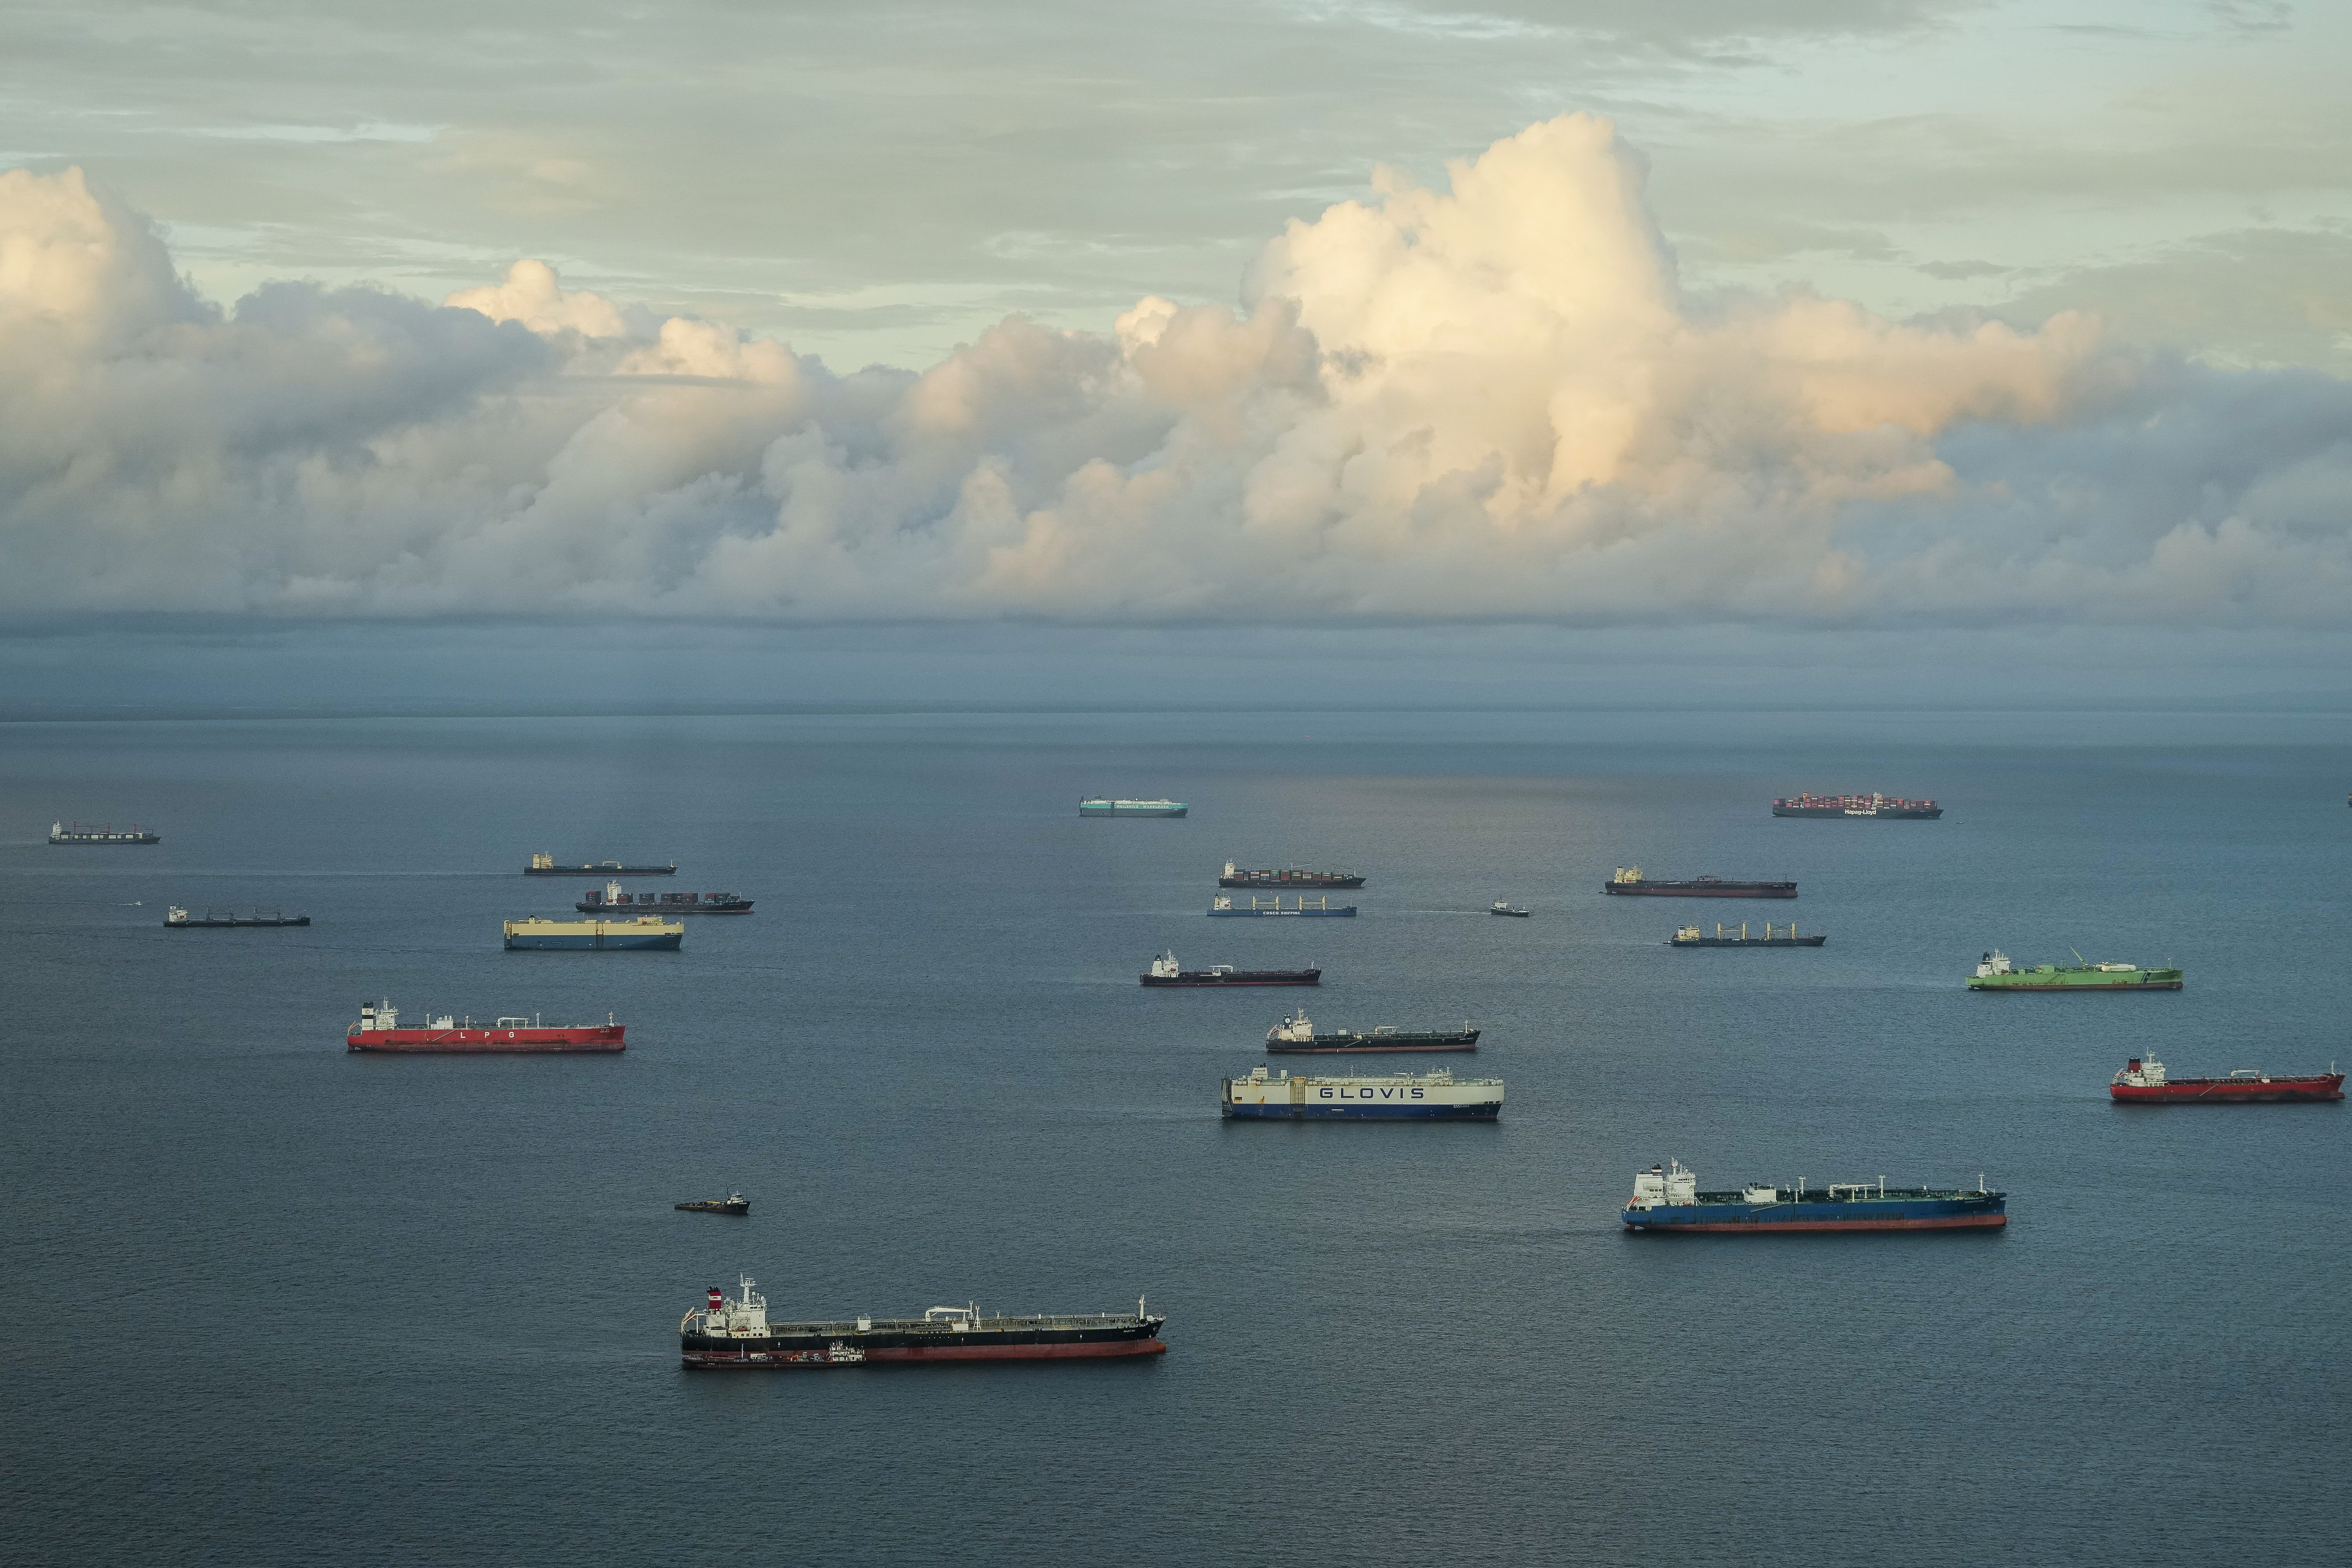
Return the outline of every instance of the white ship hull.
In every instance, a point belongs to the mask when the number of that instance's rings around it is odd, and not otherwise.
[[[1294,1076],[1261,1069],[1246,1078],[1224,1079],[1222,1088],[1222,1112],[1226,1118],[1299,1120],[1496,1120],[1499,1115],[1506,1089],[1500,1079],[1455,1079],[1449,1074],[1340,1077]]]

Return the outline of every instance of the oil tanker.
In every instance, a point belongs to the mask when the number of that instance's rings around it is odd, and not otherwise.
[[[605,1025],[545,1026],[537,1017],[501,1016],[487,1026],[454,1016],[428,1016],[424,1028],[398,1028],[398,1010],[387,1001],[362,1005],[360,1020],[347,1028],[348,1051],[425,1054],[520,1054],[617,1052],[625,1049],[625,1029],[609,1016]]]
[[[1709,875],[1684,880],[1654,880],[1646,879],[1639,867],[1617,868],[1611,880],[1602,886],[1603,893],[1620,896],[1793,899],[1798,896],[1796,881],[1731,881]]]
[[[2183,989],[2183,972],[2178,968],[2145,969],[2129,963],[2081,963],[2069,966],[2044,964],[2021,968],[1997,949],[1986,953],[1967,984],[1969,989],[1985,991],[2070,992]]]
[[[1225,1079],[1222,1082],[1221,1114],[1227,1119],[1332,1120],[1498,1120],[1506,1089],[1501,1079],[1456,1079],[1445,1068],[1423,1075],[1363,1076],[1296,1076],[1260,1066],[1244,1078]]]
[[[1149,1314],[1140,1297],[1134,1312],[1017,1316],[980,1314],[975,1306],[929,1308],[920,1319],[877,1319],[866,1316],[828,1321],[770,1322],[766,1300],[749,1276],[740,1276],[735,1297],[710,1286],[705,1304],[686,1312],[679,1328],[682,1365],[698,1370],[809,1370],[873,1364],[1124,1358],[1164,1353],[1168,1346],[1159,1337],[1165,1317]]]
[[[2237,1103],[2343,1100],[2344,1075],[2332,1069],[2325,1074],[2274,1077],[2255,1069],[2235,1069],[2226,1078],[2170,1079],[2162,1062],[2150,1055],[2131,1058],[2111,1081],[2110,1095],[2116,1102],[2137,1104]]]
[[[1365,877],[1351,872],[1315,871],[1295,868],[1247,869],[1237,868],[1236,863],[1230,860],[1223,864],[1218,885],[1223,888],[1324,889],[1355,889],[1364,886]]]
[[[1755,1183],[1737,1191],[1698,1192],[1694,1173],[1673,1162],[1635,1175],[1633,1197],[1622,1215],[1627,1231],[1756,1235],[1829,1232],[1995,1228],[2006,1226],[2005,1194],[1985,1188],[1980,1176],[1979,1189],[1888,1188],[1884,1179],[1810,1189],[1801,1176],[1791,1188]]]
[[[747,914],[752,911],[752,901],[734,892],[641,892],[633,895],[624,890],[618,881],[608,881],[604,889],[588,889],[583,900],[575,904],[575,910],[584,913],[634,917],[648,913],[662,915],[705,914]]]
[[[1149,970],[1139,977],[1144,986],[1286,986],[1319,984],[1320,969],[1260,971],[1242,970],[1231,965],[1213,965],[1205,970],[1183,971],[1171,950],[1152,961]]]
[[[1368,1033],[1351,1031],[1317,1032],[1305,1011],[1286,1015],[1265,1036],[1265,1051],[1274,1054],[1357,1054],[1423,1052],[1465,1052],[1475,1050],[1481,1033],[1465,1020],[1460,1031],[1403,1030],[1381,1026]]]
[[[1792,797],[1776,798],[1771,805],[1774,816],[1799,817],[1832,817],[1873,819],[1938,819],[1943,812],[1935,801],[1885,796],[1878,794],[1820,796],[1807,793]]]

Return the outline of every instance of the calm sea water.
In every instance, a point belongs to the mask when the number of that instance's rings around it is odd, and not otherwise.
[[[2346,1107],[2117,1110],[2104,1087],[2127,1055],[2153,1050],[2179,1073],[2351,1061],[2351,751],[2339,721],[2106,744],[2100,723],[1754,719],[1276,715],[11,725],[0,774],[0,1556],[20,1563],[2339,1563],[2352,1389],[2341,1330],[2352,1274]],[[1166,946],[1188,963],[1325,964],[1318,1025],[1478,1021],[1508,1106],[1495,1126],[1230,1125],[1214,1100],[1295,993],[1147,994],[1134,977]],[[1170,1316],[1168,1356],[1142,1363],[694,1377],[675,1363],[677,1316],[747,1271],[782,1315],[1151,1306]],[[1717,1186],[1749,1178],[1992,1184],[2011,1194],[2006,1234],[1734,1240],[1629,1238],[1616,1223],[1634,1171],[1672,1156]],[[584,885],[517,875],[533,852],[678,860],[677,888],[744,891],[757,915],[694,924],[679,954],[506,954],[500,919],[564,908]],[[374,1059],[344,1053],[343,1027],[377,996],[408,1008],[627,1022],[621,1058]],[[1351,866],[1370,876],[1352,923],[1208,921],[1223,859]],[[1974,996],[1960,980],[1989,949],[2186,965],[2180,994]],[[1795,905],[1638,903],[1597,894],[1614,865],[1801,879]],[[1807,786],[1936,795],[1940,824],[1773,821],[1766,800]],[[1660,944],[1682,918],[1771,917],[1830,933],[1820,952],[1676,952]],[[166,903],[307,910],[307,931],[164,931]],[[53,849],[39,840],[58,816],[152,824],[156,849]],[[1080,821],[1074,801],[1093,790],[1189,798],[1186,821]],[[738,1186],[755,1200],[744,1221],[681,1215],[668,1205]]]

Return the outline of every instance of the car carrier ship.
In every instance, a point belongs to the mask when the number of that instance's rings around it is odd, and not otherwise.
[[[2145,969],[2129,963],[2084,963],[2076,953],[2077,963],[2070,966],[2045,964],[2020,968],[1998,949],[1987,952],[1966,984],[1971,990],[2042,992],[2182,990],[2183,972],[2179,968]]]
[[[532,854],[523,874],[533,876],[641,876],[675,875],[677,868],[674,861],[665,865],[629,865],[616,860],[573,866],[557,866],[550,854]]]
[[[1939,819],[1943,811],[1935,801],[1891,797],[1876,794],[1821,796],[1806,793],[1791,797],[1774,799],[1771,811],[1775,816],[1882,819]]]
[[[1213,965],[1205,970],[1186,971],[1181,968],[1172,949],[1152,960],[1149,970],[1139,977],[1144,986],[1297,986],[1319,984],[1321,971],[1318,966],[1299,970],[1243,970],[1231,965]]]
[[[606,1025],[545,1026],[538,1017],[505,1016],[486,1026],[452,1016],[427,1016],[425,1027],[403,1029],[398,1026],[398,1011],[387,1001],[362,1006],[360,1019],[347,1028],[348,1051],[424,1054],[525,1054],[614,1052],[624,1051],[625,1029],[608,1014]]]
[[[603,889],[588,889],[583,900],[575,904],[577,911],[593,914],[619,914],[629,918],[646,913],[664,915],[703,914],[747,914],[752,911],[753,902],[734,892],[640,892],[634,895],[624,890],[619,881],[608,881]]]
[[[1979,1189],[1889,1188],[1885,1181],[1836,1184],[1814,1190],[1800,1176],[1792,1187],[1755,1183],[1737,1191],[1698,1192],[1694,1173],[1672,1162],[1635,1175],[1633,1197],[1622,1214],[1625,1229],[1643,1232],[1758,1235],[1826,1232],[1995,1228],[2006,1226],[2005,1194],[1985,1188],[1980,1175]]]
[[[1297,868],[1245,869],[1238,868],[1234,861],[1224,862],[1218,884],[1222,888],[1323,889],[1356,889],[1364,886],[1365,877],[1350,872],[1305,870]]]
[[[2326,1074],[2273,1077],[2258,1069],[2238,1068],[2225,1078],[2170,1078],[2162,1063],[2151,1055],[2131,1058],[2111,1081],[2110,1097],[2117,1102],[2134,1104],[2180,1104],[2344,1100],[2344,1075],[2331,1068]]]
[[[872,1364],[1124,1358],[1163,1353],[1168,1348],[1159,1336],[1166,1319],[1149,1313],[1140,1297],[1134,1313],[1089,1313],[1020,1316],[980,1314],[975,1306],[929,1308],[920,1319],[879,1319],[865,1316],[832,1321],[770,1322],[765,1300],[750,1276],[741,1276],[734,1298],[711,1286],[704,1305],[688,1310],[679,1326],[682,1365],[703,1370],[809,1370]]]
[[[127,845],[152,845],[160,843],[160,837],[148,829],[135,825],[121,829],[107,825],[54,822],[47,841],[52,845],[97,846]]]
[[[1303,1011],[1286,1015],[1265,1034],[1265,1051],[1274,1054],[1344,1054],[1463,1052],[1475,1051],[1481,1032],[1465,1020],[1460,1031],[1402,1030],[1383,1025],[1368,1033],[1350,1031],[1317,1032],[1307,1014]]]
[[[1297,918],[1336,917],[1353,918],[1359,913],[1356,906],[1331,907],[1327,895],[1310,903],[1302,897],[1297,899],[1292,907],[1285,907],[1279,896],[1270,900],[1261,900],[1254,894],[1246,907],[1238,906],[1229,895],[1217,895],[1207,913],[1213,917],[1245,917],[1255,916]]]
[[[1733,881],[1708,875],[1683,880],[1655,880],[1647,879],[1638,866],[1617,868],[1611,880],[1602,886],[1603,893],[1621,896],[1795,899],[1798,895],[1796,881]]]
[[[1245,1077],[1222,1079],[1221,1115],[1231,1120],[1498,1120],[1505,1094],[1504,1082],[1497,1079],[1457,1079],[1445,1068],[1423,1075],[1361,1076],[1296,1076],[1260,1066]]]
[[[685,929],[683,921],[644,914],[626,919],[554,920],[536,916],[504,922],[504,947],[509,950],[652,950],[673,951],[680,948]]]

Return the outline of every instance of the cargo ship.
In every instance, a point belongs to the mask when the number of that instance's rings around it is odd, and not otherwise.
[[[167,927],[176,929],[273,927],[307,927],[312,922],[307,913],[289,917],[275,911],[268,915],[239,916],[232,912],[224,914],[208,909],[201,918],[194,918],[186,908],[171,906],[163,923]]]
[[[535,916],[504,922],[504,946],[509,950],[679,950],[685,928],[682,921],[667,921],[654,915],[640,915],[632,919],[562,921]]]
[[[612,913],[632,918],[647,912],[661,915],[706,914],[747,914],[752,911],[752,901],[734,892],[643,892],[633,895],[623,890],[620,882],[609,880],[604,889],[588,889],[585,898],[574,906],[579,912],[596,914]]]
[[[2135,963],[2085,963],[2077,953],[2075,966],[2040,965],[2020,968],[1997,949],[1986,953],[1967,984],[1969,989],[1984,991],[2067,991],[2181,990],[2184,972],[2177,968],[2142,969]]]
[[[347,1049],[352,1052],[432,1054],[525,1054],[614,1052],[624,1051],[625,1028],[609,1016],[605,1025],[545,1026],[535,1017],[500,1017],[486,1027],[451,1015],[427,1018],[425,1028],[398,1028],[398,1011],[387,1001],[362,1006],[360,1020],[347,1028]]]
[[[1231,965],[1213,965],[1205,970],[1189,971],[1181,970],[1171,950],[1152,961],[1149,970],[1139,977],[1144,986],[1297,986],[1319,984],[1320,969],[1315,966],[1301,970],[1242,970]]]
[[[638,876],[676,875],[677,867],[674,861],[665,866],[649,865],[634,866],[615,861],[558,867],[548,854],[533,854],[523,874],[534,876]]]
[[[687,1201],[674,1204],[673,1208],[678,1211],[716,1214],[740,1216],[748,1215],[750,1202],[741,1193],[731,1193],[726,1198]]]
[[[1943,812],[1935,801],[1885,796],[1878,794],[1820,796],[1809,793],[1773,800],[1773,816],[1791,817],[1836,817],[1889,819],[1938,819]]]
[[[974,1306],[929,1308],[920,1319],[877,1319],[867,1316],[820,1321],[771,1322],[755,1281],[744,1275],[733,1298],[710,1286],[705,1305],[688,1310],[679,1326],[682,1365],[701,1370],[794,1370],[875,1364],[1122,1358],[1162,1354],[1168,1348],[1160,1337],[1165,1317],[1149,1314],[1140,1297],[1134,1313],[1089,1313],[1019,1316],[981,1314]]]
[[[1217,884],[1222,888],[1327,889],[1356,889],[1364,886],[1364,876],[1345,872],[1304,870],[1297,868],[1244,869],[1229,860],[1224,865]]]
[[[1832,1184],[1812,1191],[1800,1176],[1793,1188],[1755,1184],[1736,1191],[1698,1192],[1693,1173],[1675,1163],[1635,1174],[1633,1194],[1622,1215],[1625,1229],[1643,1232],[1758,1235],[1826,1232],[1995,1228],[2006,1226],[2005,1194],[1985,1188],[1980,1176],[1979,1189],[1889,1188],[1884,1181]]]
[[[159,836],[139,826],[118,829],[110,825],[71,824],[54,822],[47,841],[52,845],[154,845],[160,842]]]
[[[1260,1066],[1245,1077],[1222,1079],[1221,1114],[1227,1119],[1332,1120],[1428,1120],[1496,1121],[1502,1107],[1506,1088],[1500,1079],[1458,1079],[1444,1068],[1424,1075],[1362,1076],[1296,1076]]]
[[[2111,1080],[2110,1094],[2116,1102],[2137,1104],[2234,1103],[2343,1100],[2346,1097],[2343,1089],[2344,1075],[2332,1068],[2326,1074],[2274,1077],[2254,1069],[2235,1069],[2227,1078],[2169,1079],[2163,1064],[2151,1055],[2132,1058]]]
[[[1265,1050],[1274,1054],[1354,1054],[1425,1052],[1465,1052],[1475,1050],[1481,1033],[1465,1020],[1460,1031],[1402,1030],[1382,1026],[1368,1033],[1343,1031],[1318,1033],[1306,1013],[1288,1014],[1266,1033]]]
[[[1507,900],[1496,900],[1490,906],[1488,913],[1493,916],[1515,918],[1529,918],[1531,912],[1525,908],[1510,905]]]
[[[1087,797],[1080,801],[1077,813],[1083,817],[1186,817],[1189,808],[1185,803],[1167,799],[1147,800],[1115,799],[1105,797]]]
[[[1750,936],[1746,921],[1742,923],[1736,934],[1727,934],[1719,921],[1712,937],[1705,935],[1696,923],[1679,928],[1666,944],[1679,948],[1717,947],[1773,947],[1777,948],[1820,947],[1825,942],[1825,935],[1799,936],[1793,921],[1783,931],[1766,921],[1766,931],[1759,936]]]
[[[1617,868],[1611,880],[1601,887],[1604,893],[1622,896],[1795,899],[1798,895],[1796,881],[1731,881],[1709,875],[1684,880],[1654,880],[1646,879],[1639,867]]]
[[[1230,896],[1220,895],[1215,898],[1208,912],[1213,917],[1280,916],[1285,917],[1356,917],[1357,906],[1331,907],[1327,897],[1309,903],[1301,896],[1293,907],[1285,908],[1279,897],[1263,903],[1254,894],[1247,907],[1236,906]]]

